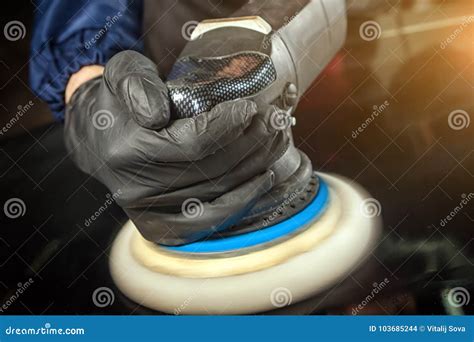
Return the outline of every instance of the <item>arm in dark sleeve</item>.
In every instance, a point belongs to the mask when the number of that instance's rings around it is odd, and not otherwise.
[[[43,0],[38,3],[31,46],[30,73],[30,83],[32,88],[39,97],[48,103],[56,119],[60,120],[64,119],[64,92],[70,75],[78,71],[82,66],[96,64],[103,65],[115,54],[121,51],[130,49],[142,52],[143,44],[140,38],[142,27],[143,5],[142,0],[132,0],[128,1],[120,0]]]

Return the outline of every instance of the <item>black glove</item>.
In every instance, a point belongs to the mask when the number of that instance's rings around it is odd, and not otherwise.
[[[167,88],[160,78],[155,64],[141,54],[131,51],[125,51],[116,55],[107,63],[103,76],[86,82],[74,94],[66,109],[65,138],[67,148],[79,168],[104,183],[115,196],[119,195],[117,201],[124,209],[146,239],[166,245],[177,245],[203,238],[219,230],[227,228],[244,215],[263,194],[270,190],[273,184],[273,173],[269,168],[284,152],[289,143],[288,135],[272,128],[267,115],[257,113],[255,102],[240,100],[223,103],[195,118],[181,119],[169,122],[170,114]]]

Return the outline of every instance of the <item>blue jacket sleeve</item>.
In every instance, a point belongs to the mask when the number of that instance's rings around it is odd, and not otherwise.
[[[43,0],[38,4],[31,47],[30,72],[30,84],[35,93],[49,105],[56,119],[63,120],[64,116],[64,91],[70,75],[78,71],[82,66],[94,64],[104,65],[113,55],[121,51],[129,49],[141,52],[143,48],[143,43],[140,39],[142,28],[143,5],[142,0]]]

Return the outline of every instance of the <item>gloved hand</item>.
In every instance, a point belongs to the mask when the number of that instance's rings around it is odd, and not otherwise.
[[[106,65],[104,75],[86,82],[76,90],[66,108],[65,129],[65,139],[67,148],[78,167],[106,185],[113,194],[118,195],[117,203],[122,206],[145,238],[161,244],[176,245],[190,242],[207,236],[216,231],[230,226],[246,213],[264,193],[270,190],[273,184],[273,173],[269,168],[286,149],[289,143],[288,136],[271,127],[268,116],[257,112],[255,103],[243,99],[220,104],[195,118],[181,119],[169,122],[170,114],[168,93],[153,62],[135,51],[124,51],[114,56]]]

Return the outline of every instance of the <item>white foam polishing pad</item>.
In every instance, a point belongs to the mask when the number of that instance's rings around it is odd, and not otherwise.
[[[142,305],[158,311],[174,314],[243,314],[267,311],[306,299],[328,289],[353,270],[371,251],[379,235],[380,223],[379,217],[366,209],[368,194],[358,186],[340,177],[324,174],[317,174],[329,187],[329,201],[323,214],[295,234],[271,243],[238,251],[205,253],[188,253],[176,252],[144,240],[131,222],[127,222],[117,236],[113,244],[110,259],[110,272],[117,286],[129,298]]]

